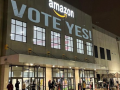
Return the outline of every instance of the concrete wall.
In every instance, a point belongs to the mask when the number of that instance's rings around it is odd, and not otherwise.
[[[40,23],[34,23],[29,20],[28,19],[28,8],[31,7],[32,7],[40,11],[40,12],[42,11],[58,18],[59,18],[48,5],[48,0],[25,0],[27,1],[21,0],[13,0],[17,2],[18,9],[19,11],[22,5],[23,4],[27,5],[27,7],[24,16],[23,14],[23,18],[19,18],[15,16],[14,15],[13,9],[12,7],[11,0],[9,0],[8,11],[7,28],[7,37],[6,42],[9,46],[11,48],[15,51],[22,54],[26,54],[28,49],[29,48],[30,48],[36,53],[40,55],[41,54],[46,54],[48,50],[52,55],[53,55],[58,58],[61,58],[63,53],[64,54],[69,58],[72,59],[74,59],[76,55],[79,59],[80,60],[85,61],[85,58],[88,58],[89,62],[95,63],[94,62],[94,57],[90,56],[87,55],[86,46],[86,42],[90,42],[92,43],[94,42],[89,39],[87,41],[86,39],[75,36],[75,28],[73,29],[72,34],[69,34],[69,30],[68,29],[66,24],[65,26],[65,21],[69,22],[71,24],[77,25],[81,27],[82,28],[86,28],[88,30],[92,30],[92,20],[91,16],[90,16],[75,8],[62,1],[58,0],[55,0],[55,1],[72,9],[75,13],[75,18],[68,17],[63,19],[61,17],[61,23],[60,21],[61,26],[57,26],[62,29],[62,31],[56,30],[53,27],[53,17],[49,18],[49,25],[47,28],[45,25],[44,19],[44,15],[41,15],[40,19],[41,19]],[[12,41],[10,40],[11,24],[11,20],[12,18],[18,20],[23,21],[27,23],[27,43],[18,42],[16,41]],[[33,27],[34,25],[45,28],[46,30],[46,47],[41,46],[33,45]],[[51,30],[61,33],[61,48],[60,50],[56,49],[52,49],[51,46]],[[73,37],[74,47],[74,51],[72,52],[65,51],[65,35],[71,36]],[[81,39],[85,42],[84,43],[85,54],[79,54],[78,55],[76,45],[77,47],[76,38]],[[10,50],[7,50],[6,56],[7,55],[14,54],[16,53]],[[35,15],[33,12],[33,17],[34,19]],[[80,33],[78,34],[82,34],[84,33]]]
[[[94,45],[96,45],[98,48],[98,58],[95,58],[95,61],[96,63],[101,65],[101,66],[103,65],[107,67],[108,67],[109,71],[109,73],[115,73],[120,71],[120,67],[119,66],[120,62],[119,55],[119,48],[118,50],[119,41],[116,41],[116,37],[118,37],[119,40],[119,37],[101,28],[95,25],[92,26],[94,27],[93,31]],[[103,47],[105,52],[105,59],[101,59],[100,56],[100,47]],[[107,60],[106,48],[107,49],[109,49],[111,53],[111,61],[109,60]],[[100,72],[103,73],[103,72],[104,71]],[[104,73],[106,72],[105,70]]]
[[[0,90],[7,90],[7,88],[9,77],[9,65],[0,65],[0,82],[1,82],[0,86]]]

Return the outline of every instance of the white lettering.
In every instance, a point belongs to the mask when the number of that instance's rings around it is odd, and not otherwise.
[[[54,9],[59,11],[59,4],[55,2],[54,3]]]
[[[53,1],[51,0],[49,0],[49,7],[52,8],[53,8]]]
[[[71,11],[71,17],[75,18],[74,17],[74,13],[75,12]]]
[[[64,13],[67,14],[67,9],[68,8],[64,7]]]
[[[72,15],[71,14],[70,9],[68,9],[67,12],[68,16]]]
[[[68,15],[69,16],[74,18],[74,14],[73,10],[67,9],[69,8],[62,6],[64,5],[61,5],[58,3],[51,0],[49,0],[49,7],[57,11],[61,11],[60,12]]]
[[[60,5],[60,11],[62,14],[64,10],[62,5]]]

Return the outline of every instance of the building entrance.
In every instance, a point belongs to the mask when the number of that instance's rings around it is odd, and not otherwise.
[[[20,84],[19,85],[19,90],[22,90],[23,82],[25,85],[25,90],[32,90],[33,82],[35,85],[35,90],[45,90],[45,85],[46,87],[45,82],[45,75],[46,77],[45,73],[45,71],[46,73],[45,68],[40,67],[36,67],[35,65],[35,67],[25,66],[10,66],[9,75],[9,81],[13,81],[12,82],[14,89],[15,90],[16,90],[15,85],[18,80]]]
[[[74,79],[75,78],[70,78],[66,79],[62,78],[53,78],[54,81],[58,83],[61,83],[61,90],[75,90],[74,87],[74,83],[73,85]]]
[[[52,72],[53,70],[52,74],[53,72],[52,76],[53,74],[53,80],[56,82],[61,84],[61,85],[60,89],[61,88],[60,90],[75,90],[75,74],[74,70],[70,69],[53,69]]]

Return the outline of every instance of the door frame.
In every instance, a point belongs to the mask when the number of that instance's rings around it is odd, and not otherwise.
[[[40,84],[40,79],[43,79],[43,85],[41,85],[39,86],[43,86],[43,90],[44,90],[44,86],[47,87],[44,85],[45,79],[44,81],[44,77],[35,77],[34,79],[36,80],[37,78],[37,82],[38,84],[38,80],[39,78],[39,82]],[[37,84],[36,83],[36,85],[37,85]],[[41,90],[41,89],[40,88],[40,90]]]
[[[69,84],[69,81],[68,84],[68,90],[75,90],[76,87],[75,84],[76,86],[75,82],[76,84],[75,79],[74,77],[68,77],[68,79],[73,79],[73,84]],[[70,87],[71,85],[75,86],[73,88],[75,89],[69,89],[69,85]]]
[[[68,90],[75,90],[75,86],[75,84],[70,84],[69,85],[69,81],[67,84],[67,86]],[[68,78],[69,79],[73,79],[73,83],[74,83],[75,79],[74,77],[68,77],[67,80],[68,81]],[[57,82],[59,78],[60,80],[60,77],[53,77],[53,81],[55,78]],[[72,85],[74,85],[74,88],[73,86],[74,89],[68,89],[70,88],[68,87]],[[65,84],[64,86],[66,86]],[[62,78],[62,77],[61,76],[61,78]],[[62,86],[63,88],[63,85]]]

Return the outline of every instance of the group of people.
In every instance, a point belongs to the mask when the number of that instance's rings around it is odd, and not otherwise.
[[[62,90],[60,89],[61,87],[61,83],[59,82],[55,82],[55,80],[51,81],[50,79],[48,82],[48,84],[49,90]]]
[[[9,90],[13,90],[13,85],[11,81],[10,81],[8,85],[7,84],[7,89]],[[16,81],[15,86],[16,90],[19,90],[19,86],[20,82],[18,81]],[[23,83],[22,88],[22,90],[25,90],[25,83]]]
[[[33,83],[27,87],[26,86],[24,82],[22,85],[22,90],[26,90],[24,89],[29,88],[29,86],[33,89],[31,90],[35,90],[35,87],[36,85],[34,80]],[[10,81],[8,85],[7,84],[7,89],[9,90],[13,90],[13,85],[11,81]],[[20,82],[18,81],[16,81],[15,86],[16,90],[20,90],[19,87]]]

